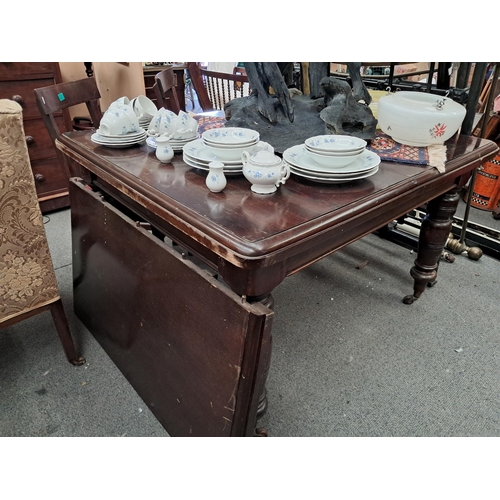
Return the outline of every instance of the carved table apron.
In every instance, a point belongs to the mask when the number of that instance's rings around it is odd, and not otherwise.
[[[255,195],[244,176],[231,176],[223,193],[210,193],[205,184],[206,172],[189,167],[177,154],[170,164],[161,164],[147,145],[124,149],[105,148],[92,143],[89,132],[69,132],[58,138],[57,147],[65,154],[74,177],[70,181],[75,311],[171,435],[253,435],[258,415],[266,409],[265,384],[271,356],[272,290],[290,275],[428,202],[428,214],[422,225],[417,258],[410,274],[414,279],[413,293],[404,299],[411,304],[436,277],[439,257],[448,237],[459,196],[473,169],[495,155],[499,148],[493,142],[472,137],[456,136],[448,141],[446,171],[442,174],[432,167],[383,162],[375,176],[345,184],[313,184],[293,176],[272,195]],[[164,237],[174,242],[169,247]]]

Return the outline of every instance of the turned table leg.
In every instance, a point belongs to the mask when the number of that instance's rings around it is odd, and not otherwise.
[[[261,380],[261,385],[259,389],[260,394],[257,412],[257,419],[260,419],[267,411],[268,402],[266,384],[271,362],[272,342],[272,332],[269,336],[262,344],[261,349],[261,361],[263,368],[263,376]],[[261,303],[273,311],[274,308],[274,298],[270,293],[268,296],[260,300]]]
[[[439,260],[445,245],[452,226],[452,218],[456,211],[459,200],[459,188],[455,188],[427,203],[427,214],[424,218],[421,226],[418,249],[418,254],[410,273],[414,280],[414,290],[413,295],[408,295],[403,298],[404,304],[411,304],[418,299],[428,285],[432,285],[436,280]]]

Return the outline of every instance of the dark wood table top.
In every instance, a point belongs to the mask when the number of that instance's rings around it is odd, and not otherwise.
[[[467,174],[495,154],[498,148],[493,142],[472,137],[456,136],[448,141],[446,171],[442,174],[432,167],[382,161],[379,171],[371,177],[343,184],[322,184],[310,182],[293,175],[273,195],[257,195],[250,190],[250,183],[242,176],[228,176],[227,188],[221,193],[210,193],[205,184],[206,172],[192,168],[183,162],[182,155],[176,154],[171,164],[162,164],[156,159],[154,151],[145,144],[125,149],[112,149],[96,145],[91,141],[89,132],[71,132],[62,135],[58,140],[60,149],[102,179],[165,221],[188,239],[192,240],[238,268],[263,267],[286,261],[287,274],[365,235],[443,193],[455,185],[459,177]],[[318,248],[311,250],[311,237]]]

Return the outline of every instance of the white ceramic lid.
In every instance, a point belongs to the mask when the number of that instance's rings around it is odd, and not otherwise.
[[[257,165],[266,166],[274,166],[282,162],[281,158],[275,155],[269,151],[263,150],[253,154],[250,158],[250,162]]]

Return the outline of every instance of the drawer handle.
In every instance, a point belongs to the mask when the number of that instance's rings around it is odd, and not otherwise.
[[[12,100],[16,102],[22,106],[24,105],[24,100],[22,96],[18,95],[14,95],[12,98]]]
[[[43,174],[37,173],[34,177],[36,182],[37,182],[41,183],[45,181],[45,178]]]
[[[27,145],[31,145],[34,144],[35,141],[33,136],[28,135],[28,136],[25,137]]]

